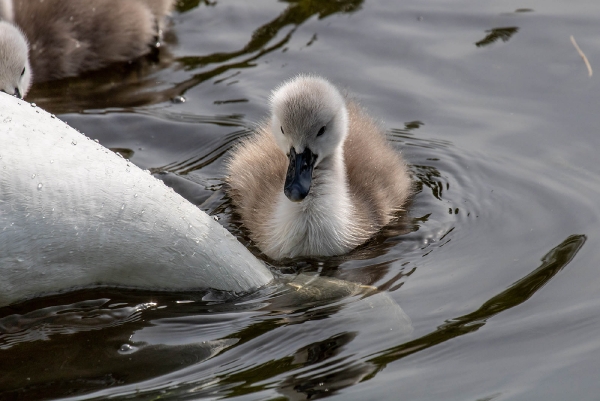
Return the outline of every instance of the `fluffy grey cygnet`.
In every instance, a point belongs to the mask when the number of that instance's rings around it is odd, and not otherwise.
[[[112,63],[129,61],[149,53],[160,38],[163,30],[165,17],[171,9],[175,0],[96,0],[92,1],[70,0],[0,0],[0,89],[10,94],[25,96],[31,82],[36,83],[78,75],[83,72],[102,68]],[[14,65],[21,65],[18,71]],[[26,71],[21,78],[23,67]]]
[[[402,211],[411,193],[412,184],[405,162],[387,141],[383,130],[357,104],[345,97],[328,81],[319,77],[301,75],[284,83],[273,92],[271,98],[271,119],[257,127],[255,135],[241,142],[234,150],[228,162],[227,182],[229,196],[250,236],[264,254],[274,259],[301,256],[328,256],[346,253],[366,241]]]
[[[0,21],[0,90],[10,94],[21,98],[29,89],[31,82],[31,68],[28,57],[28,44],[22,31],[7,21]]]
[[[0,20],[12,21],[14,17],[13,6],[12,0],[0,0]]]

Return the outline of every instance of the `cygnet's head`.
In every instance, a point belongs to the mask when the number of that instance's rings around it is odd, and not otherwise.
[[[14,13],[13,0],[0,0],[0,20],[11,21],[11,23],[14,19]]]
[[[271,130],[279,147],[289,157],[289,164],[284,189],[284,193],[291,201],[300,202],[309,194],[311,184],[313,168],[317,166],[324,160],[337,153],[341,155],[342,147],[348,131],[348,115],[344,98],[336,87],[323,78],[312,76],[300,75],[284,83],[273,91],[271,98]]]
[[[0,21],[0,90],[7,93],[18,97],[23,98],[29,89],[31,82],[31,69],[28,56],[29,52],[29,47],[25,36],[20,29],[8,22],[4,21]]]

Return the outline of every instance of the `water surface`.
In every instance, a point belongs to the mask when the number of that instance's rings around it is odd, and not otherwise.
[[[288,301],[283,287],[270,288],[238,300],[219,294],[168,294],[106,290],[82,291],[0,309],[0,398],[92,399],[136,397],[143,399],[338,399],[484,400],[533,400],[596,399],[600,389],[596,373],[600,367],[600,331],[599,219],[598,108],[600,93],[596,75],[591,76],[570,40],[572,35],[600,75],[600,7],[593,2],[512,2],[352,0],[326,1],[181,1],[158,61],[149,59],[34,88],[29,99],[154,174],[221,222],[260,258],[271,263],[248,241],[222,192],[224,159],[232,146],[266,115],[268,94],[280,82],[298,73],[319,73],[350,92],[389,129],[390,138],[408,161],[418,189],[407,216],[385,229],[368,244],[342,257],[275,262],[274,267],[291,276],[298,273],[337,278],[379,288],[379,292],[330,297],[310,303]]]

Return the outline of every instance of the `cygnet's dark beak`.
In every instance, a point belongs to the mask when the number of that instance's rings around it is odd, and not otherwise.
[[[317,158],[317,155],[313,154],[309,148],[305,148],[303,153],[297,154],[294,148],[292,147],[288,156],[289,162],[284,188],[285,195],[293,202],[300,202],[307,196],[310,190],[311,186],[313,168]]]
[[[15,87],[14,96],[21,99],[23,98],[21,94],[19,89]]]

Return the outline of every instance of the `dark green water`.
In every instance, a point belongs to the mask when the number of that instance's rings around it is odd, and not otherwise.
[[[181,1],[158,61],[148,60],[34,88],[28,99],[157,175],[218,220],[263,259],[241,232],[221,191],[224,157],[237,140],[247,135],[253,123],[267,116],[267,97],[276,84],[298,73],[318,73],[351,92],[389,128],[390,137],[410,164],[419,188],[407,218],[388,228],[367,245],[344,257],[296,260],[276,266],[287,273],[302,272],[339,278],[378,287],[381,294],[326,300],[307,305],[281,302],[283,294],[275,288],[234,301],[215,294],[159,294],[105,290],[83,291],[0,309],[0,399],[100,398],[179,399],[299,400],[329,397],[347,400],[598,400],[600,359],[600,238],[599,87],[596,73],[591,77],[570,39],[572,34],[600,76],[600,3],[580,0],[571,2],[524,1],[266,1]],[[175,96],[185,96],[186,103],[171,102]]]

